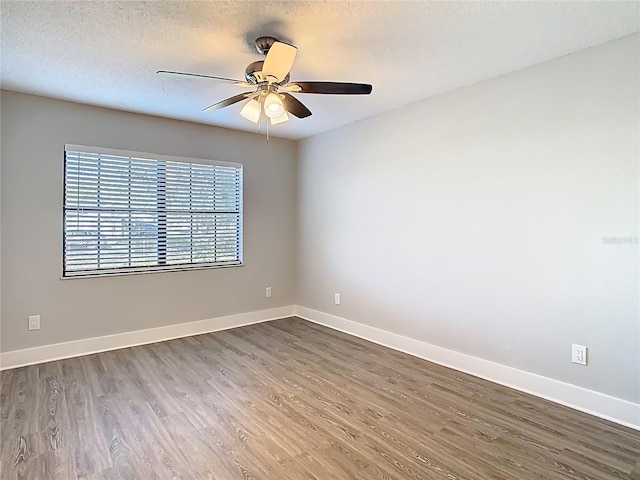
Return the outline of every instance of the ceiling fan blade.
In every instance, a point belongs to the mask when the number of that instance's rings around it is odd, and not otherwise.
[[[299,118],[305,118],[312,115],[312,112],[303,104],[297,99],[291,95],[287,93],[282,93],[283,99],[283,104],[286,111]]]
[[[372,90],[372,85],[368,84],[337,82],[318,82],[313,81],[309,82],[294,82],[280,88],[297,93],[328,94],[340,95],[347,95],[370,94]]]
[[[277,82],[281,82],[286,77],[293,65],[297,52],[297,48],[288,44],[280,42],[275,42],[270,48],[266,56],[262,69],[262,75],[265,77],[270,76],[275,78]]]
[[[255,96],[256,94],[252,92],[248,93],[239,94],[216,103],[204,108],[202,111],[211,111],[218,110],[236,103],[246,99],[247,98]]]
[[[233,83],[239,86],[246,87],[252,87],[256,86],[250,83],[239,80],[232,79],[223,77],[212,76],[199,74],[180,72],[172,71],[160,70],[155,73],[159,74],[177,76],[184,76],[193,78],[204,79],[210,79],[223,82],[229,83]]]

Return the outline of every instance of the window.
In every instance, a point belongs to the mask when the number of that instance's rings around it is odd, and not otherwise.
[[[112,274],[149,272],[240,265],[242,261],[242,193],[243,173],[242,164],[173,157],[71,145],[65,145],[64,177],[63,278]]]

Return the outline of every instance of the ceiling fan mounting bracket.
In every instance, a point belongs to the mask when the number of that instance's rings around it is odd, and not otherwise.
[[[255,42],[256,46],[258,52],[266,56],[271,47],[274,43],[278,41],[276,38],[269,36],[262,36],[257,38]]]

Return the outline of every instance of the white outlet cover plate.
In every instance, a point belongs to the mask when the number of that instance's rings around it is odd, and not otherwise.
[[[36,330],[40,329],[40,315],[32,315],[34,316],[29,316],[28,329],[31,330]]]
[[[572,344],[572,362],[578,364],[583,365],[587,365],[587,347],[582,345]]]

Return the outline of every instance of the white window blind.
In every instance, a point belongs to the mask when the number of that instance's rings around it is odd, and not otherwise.
[[[242,263],[242,194],[243,172],[241,164],[169,157],[70,145],[65,145],[64,204],[64,228],[63,277],[70,277],[172,270],[237,265]]]

